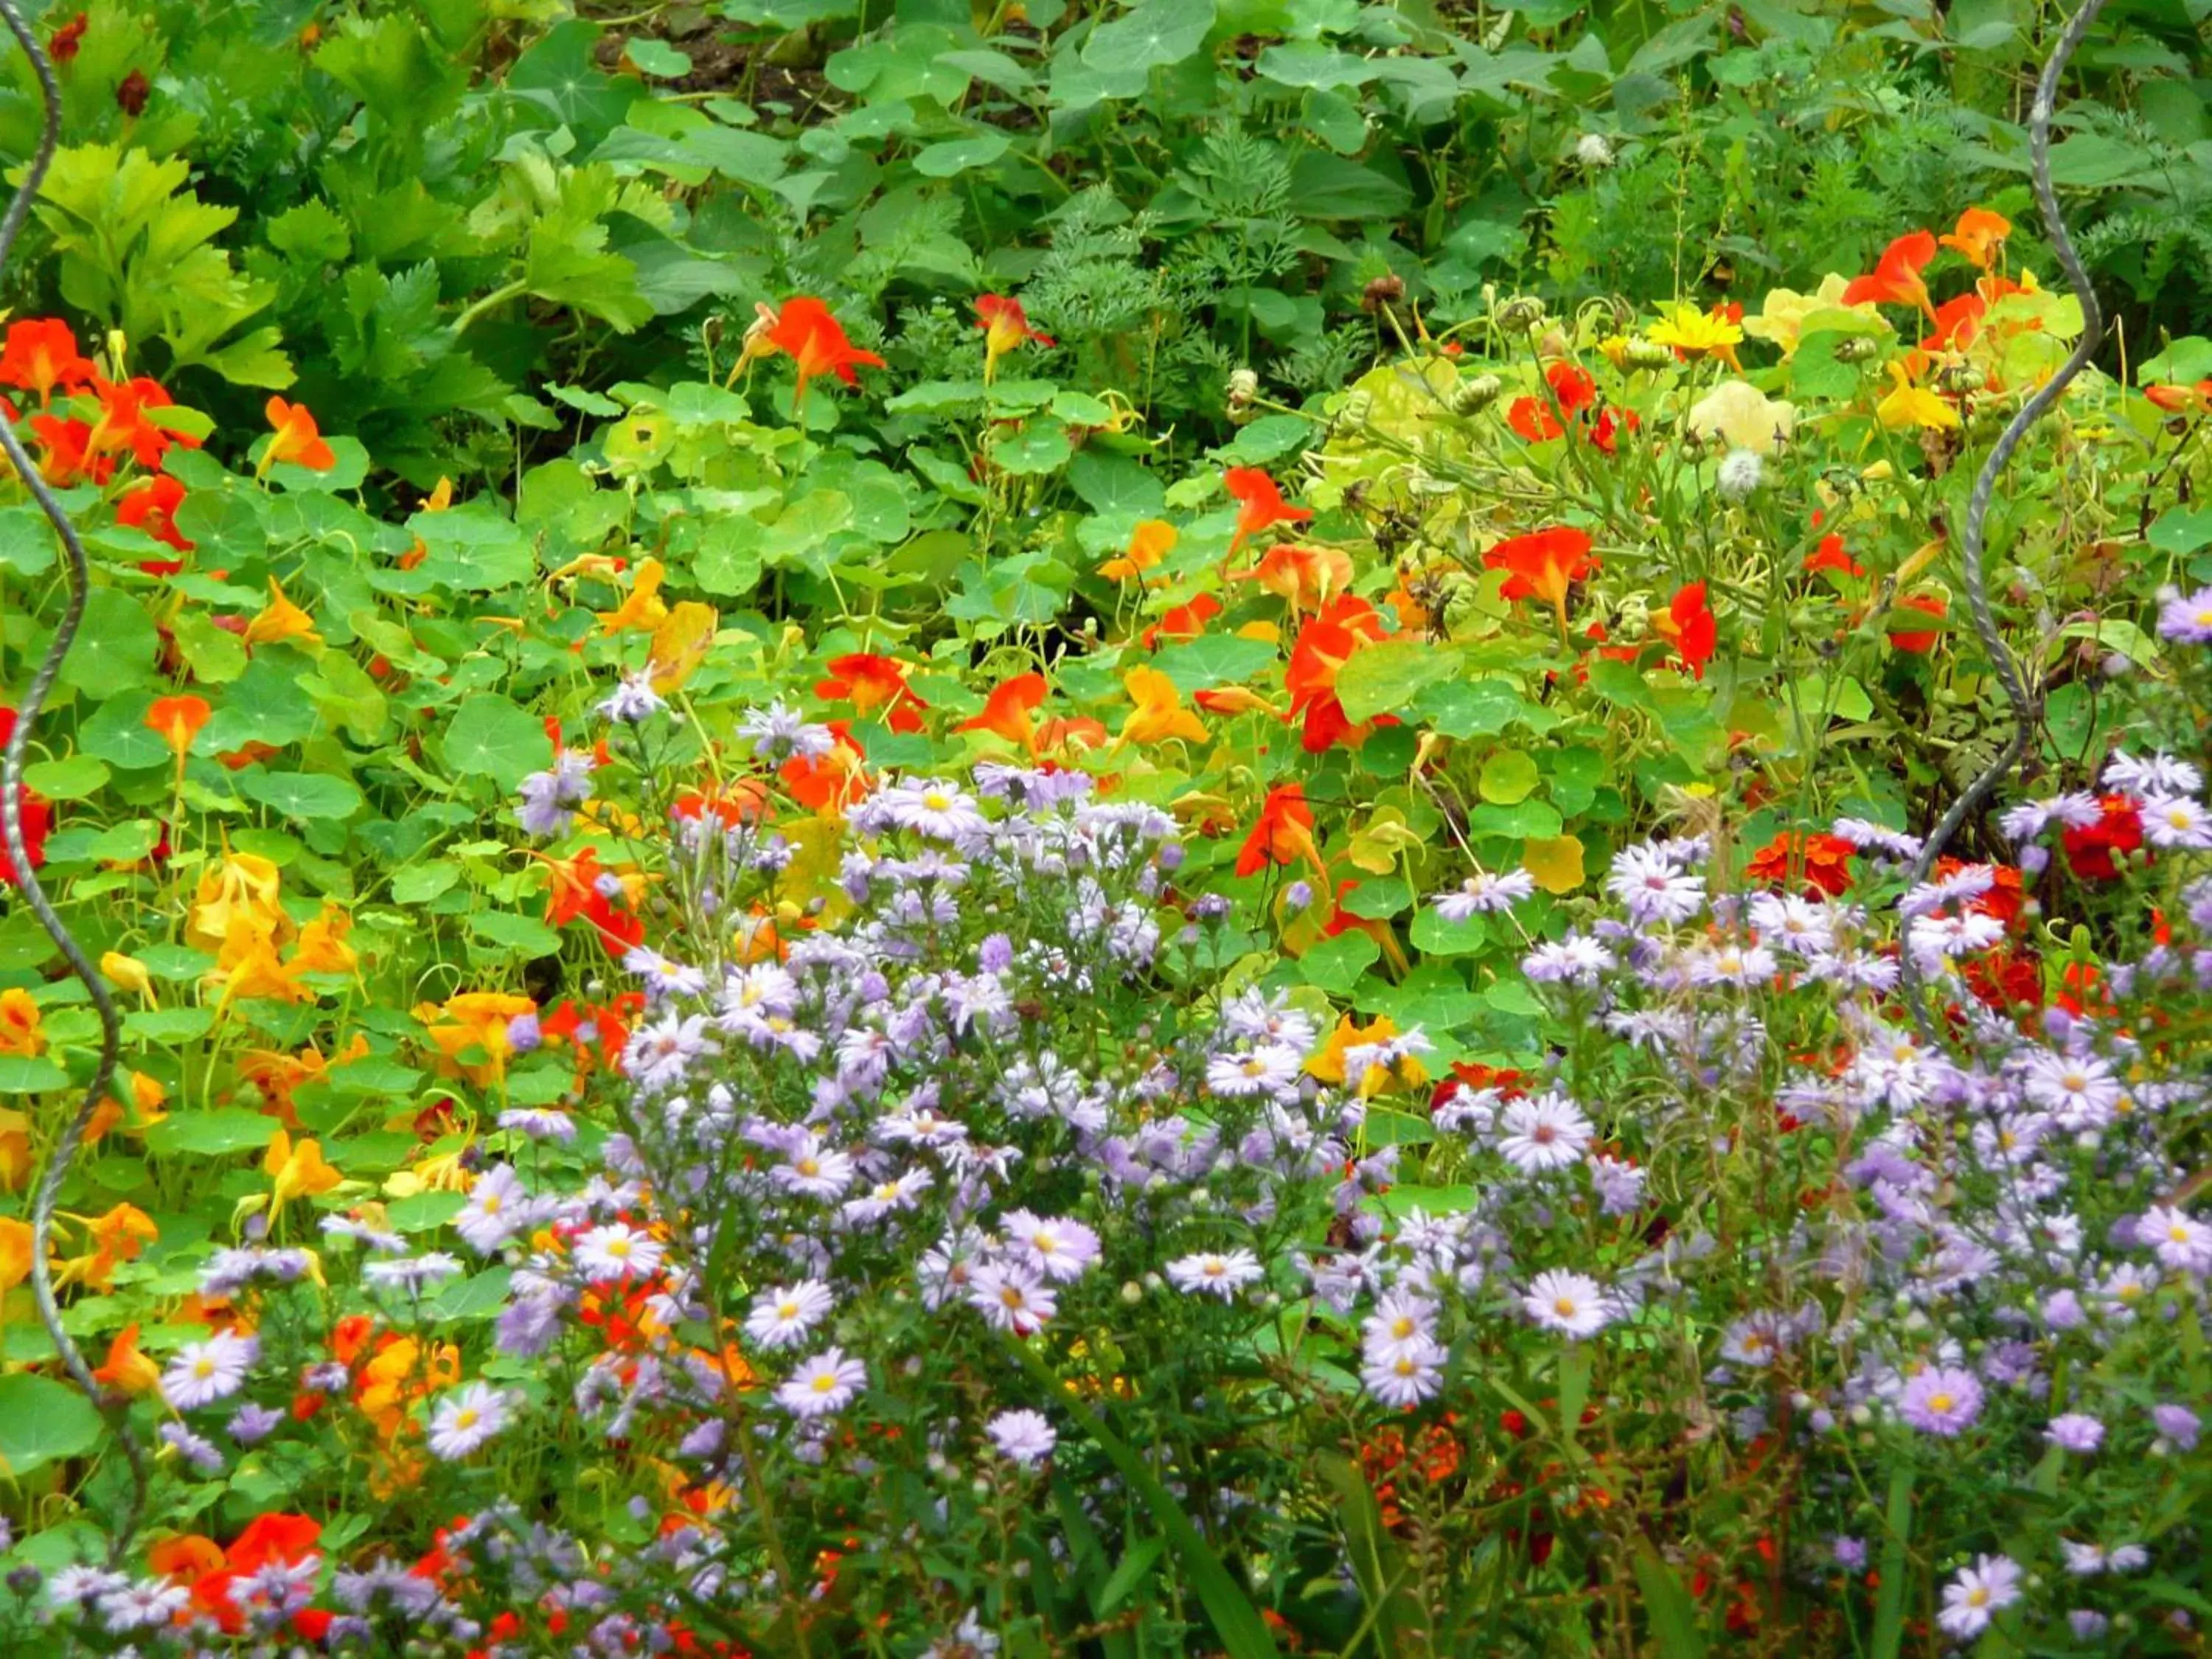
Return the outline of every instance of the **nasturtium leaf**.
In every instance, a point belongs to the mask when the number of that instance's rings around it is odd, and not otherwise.
[[[1365,919],[1387,920],[1408,907],[1413,896],[1407,882],[1401,877],[1393,876],[1361,882],[1345,896],[1343,908],[1348,914]]]
[[[87,857],[100,862],[133,863],[149,855],[159,842],[161,827],[150,818],[128,819],[100,830],[86,848]]]
[[[203,1110],[172,1113],[147,1129],[145,1139],[149,1148],[159,1155],[185,1153],[204,1156],[222,1156],[266,1146],[279,1124],[262,1113],[234,1108],[220,1108]]]
[[[531,542],[514,524],[486,509],[459,507],[446,512],[417,514],[409,520],[407,528],[422,541],[428,552],[418,570],[425,579],[460,592],[490,592],[528,582],[536,568]]]
[[[1360,1131],[1368,1146],[1413,1146],[1428,1143],[1436,1138],[1436,1128],[1428,1120],[1391,1109],[1370,1108]]]
[[[462,1193],[434,1190],[419,1193],[388,1202],[385,1216],[391,1228],[404,1235],[427,1231],[448,1223],[465,1206],[467,1197]]]
[[[324,773],[267,772],[253,769],[240,773],[235,779],[240,793],[289,818],[342,820],[359,811],[364,804],[361,793],[349,781]]]
[[[53,568],[58,557],[54,531],[42,512],[27,504],[0,508],[0,567],[24,577],[40,577]]]
[[[443,733],[442,750],[447,769],[458,778],[481,777],[491,779],[502,794],[511,793],[526,775],[551,766],[554,746],[543,720],[528,714],[503,696],[485,691],[471,696],[454,712]]]
[[[1524,843],[1522,862],[1541,890],[1559,896],[1571,892],[1580,886],[1585,877],[1583,842],[1573,835],[1564,835],[1550,838],[1532,838]]]
[[[1460,921],[1449,921],[1437,913],[1432,905],[1423,905],[1417,913],[1408,931],[1412,944],[1427,957],[1478,954],[1486,948],[1491,938],[1489,924],[1480,915]]]
[[[629,40],[623,47],[623,56],[643,74],[653,77],[672,79],[683,76],[691,71],[692,61],[689,55],[665,41],[651,36],[637,36]]]
[[[460,879],[462,872],[455,864],[441,861],[405,866],[394,872],[390,886],[393,902],[405,907],[426,903],[452,889]]]
[[[221,755],[257,741],[279,749],[312,737],[319,728],[319,717],[313,700],[299,683],[312,664],[305,655],[282,647],[261,647],[256,650],[245,672],[228,689],[195,746],[198,752]],[[159,738],[149,733],[163,760],[169,753]],[[103,750],[103,757],[121,764],[141,764],[124,762]]]
[[[132,1009],[123,1017],[125,1036],[155,1045],[172,1045],[191,1042],[206,1035],[213,1027],[215,1016],[213,1009],[189,1006],[169,1008]]]
[[[1485,759],[1478,778],[1478,789],[1482,800],[1509,807],[1528,799],[1542,780],[1535,762],[1523,750],[1500,748]]]
[[[1336,690],[1347,718],[1356,723],[1406,708],[1421,690],[1459,672],[1462,663],[1450,647],[1421,641],[1391,640],[1367,646],[1353,653],[1339,673]]]
[[[1083,63],[1094,70],[1107,75],[1139,73],[1179,62],[1199,51],[1215,21],[1214,0],[1143,0],[1123,15],[1098,27],[1087,40],[1081,54]]]
[[[495,1316],[505,1304],[512,1277],[512,1268],[494,1267],[466,1278],[448,1283],[424,1304],[424,1312],[434,1322],[442,1323],[478,1321]]]
[[[914,164],[915,170],[928,178],[945,179],[995,162],[1011,149],[1011,142],[1004,134],[990,132],[932,145],[915,155]]]
[[[0,1094],[20,1094],[38,1092],[65,1087],[69,1081],[67,1072],[54,1060],[43,1055],[0,1054]]]
[[[2212,542],[2212,507],[2199,508],[2173,507],[2162,514],[2147,530],[2144,539],[2152,546],[2166,553],[2185,556]]]
[[[237,634],[218,626],[206,614],[192,610],[179,610],[169,625],[179,653],[196,680],[207,684],[224,684],[234,681],[244,672],[248,662],[248,652]]]
[[[1307,981],[1339,997],[1352,995],[1362,975],[1382,956],[1378,943],[1366,933],[1355,929],[1319,941],[1299,959],[1299,966]]]
[[[80,754],[64,758],[33,763],[23,769],[23,781],[33,792],[51,800],[78,800],[88,798],[104,786],[112,775],[108,766],[99,758]]]
[[[1445,736],[1458,738],[1501,734],[1510,724],[1524,720],[1533,708],[1510,681],[1495,678],[1468,681],[1448,681],[1426,686],[1413,702],[1410,717]]]
[[[1074,455],[1065,473],[1069,487],[1093,512],[1103,514],[1129,513],[1145,516],[1157,515],[1164,505],[1165,488],[1155,473],[1133,459],[1087,447]]]
[[[1480,836],[1501,836],[1523,839],[1547,839],[1559,836],[1563,825],[1557,810],[1545,802],[1525,800],[1510,806],[1485,802],[1471,809],[1467,817],[1469,833]]]
[[[992,464],[1012,476],[1032,476],[1049,473],[1066,465],[1074,453],[1066,428],[1055,420],[1033,417],[1014,433],[993,443],[988,453]]]
[[[105,1432],[104,1419],[82,1391],[70,1384],[33,1372],[16,1372],[0,1376],[0,1474],[17,1482],[48,1462],[83,1455],[96,1447]]]
[[[487,912],[471,917],[471,933],[486,943],[506,951],[532,957],[549,955],[558,951],[561,941],[558,931],[538,919],[501,912]]]
[[[1151,664],[1185,695],[1229,684],[1242,684],[1278,663],[1280,653],[1274,645],[1235,635],[1223,635],[1206,636],[1164,647]]]
[[[120,588],[94,587],[88,599],[82,624],[59,672],[59,683],[104,699],[119,690],[149,684],[161,645],[159,632],[145,605]]]

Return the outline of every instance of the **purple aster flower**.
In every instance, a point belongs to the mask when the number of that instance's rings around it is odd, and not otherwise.
[[[281,1425],[287,1415],[283,1411],[252,1402],[247,1402],[240,1406],[233,1414],[227,1426],[227,1432],[234,1442],[242,1447],[258,1443]]]
[[[2160,1441],[2166,1446],[2183,1452],[2194,1451],[2198,1443],[2201,1431],[2201,1420],[2195,1412],[2183,1406],[2167,1403],[2153,1406],[2151,1414]]]
[[[1000,1454],[1024,1468],[1035,1468],[1051,1455],[1056,1445],[1056,1431],[1043,1415],[1033,1410],[1021,1409],[1001,1413],[991,1419],[985,1431]]]
[[[2179,643],[2198,645],[2212,644],[2212,586],[2207,586],[2191,595],[2171,598],[2162,607],[2157,629],[2161,636]]]
[[[1958,1435],[1977,1420],[1984,1401],[1983,1386],[1970,1370],[1930,1364],[1909,1379],[1899,1401],[1899,1413],[1907,1424],[1920,1432],[1948,1437]]]
[[[1963,1641],[1978,1636],[1989,1628],[1996,1613],[2021,1600],[2021,1569],[2008,1557],[1982,1555],[1972,1567],[1963,1568],[1943,1589],[1943,1607],[1936,1620],[1943,1632]]]
[[[2105,1425],[2095,1417],[2082,1413],[2067,1413],[2051,1419],[2045,1430],[2044,1437],[2051,1443],[2071,1454],[2086,1455],[2094,1452],[2102,1443],[2106,1432]]]

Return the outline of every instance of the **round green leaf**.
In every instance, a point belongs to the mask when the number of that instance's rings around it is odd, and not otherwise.
[[[446,768],[457,777],[483,776],[490,778],[503,793],[513,792],[524,776],[552,765],[554,746],[543,721],[523,710],[508,699],[494,693],[480,693],[466,699],[454,714],[442,741]]]
[[[1483,763],[1477,785],[1482,800],[1504,806],[1516,805],[1534,792],[1541,778],[1534,762],[1525,752],[1508,748],[1493,752]]]
[[[24,1371],[0,1376],[0,1473],[16,1481],[48,1462],[82,1455],[99,1443],[106,1427],[100,1413],[79,1389],[53,1379]]]
[[[916,155],[913,162],[916,171],[929,178],[945,179],[974,168],[988,166],[1007,153],[1012,142],[1002,134],[990,133],[931,145]]]
[[[357,788],[347,780],[325,774],[265,772],[256,769],[240,774],[237,783],[240,793],[293,819],[345,819],[361,809],[364,800]]]

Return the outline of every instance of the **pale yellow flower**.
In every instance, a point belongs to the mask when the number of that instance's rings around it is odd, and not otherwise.
[[[1747,382],[1732,379],[1720,384],[1690,409],[1687,418],[1688,429],[1701,439],[1722,438],[1731,448],[1749,450],[1765,454],[1777,453],[1793,434],[1797,415],[1794,404],[1769,398]]]

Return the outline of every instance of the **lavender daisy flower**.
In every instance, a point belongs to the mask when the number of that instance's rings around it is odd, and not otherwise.
[[[2190,1408],[2176,1404],[2166,1403],[2153,1406],[2151,1413],[2159,1437],[2153,1451],[2170,1449],[2185,1453],[2194,1450],[2198,1444],[2202,1425],[2198,1415]]]
[[[410,1294],[417,1293],[427,1286],[459,1274],[463,1264],[449,1253],[433,1251],[415,1257],[368,1263],[362,1270],[362,1279],[373,1286],[402,1289]]]
[[[1062,1217],[1040,1218],[1024,1208],[1008,1212],[1000,1225],[1008,1249],[1018,1252],[1029,1265],[1051,1279],[1066,1283],[1079,1278],[1100,1258],[1101,1245],[1097,1232],[1084,1224]]]
[[[1435,1395],[1440,1388],[1446,1352],[1431,1341],[1401,1346],[1388,1354],[1368,1358],[1360,1371],[1361,1385],[1381,1403],[1395,1409],[1409,1409]]]
[[[507,1394],[483,1382],[469,1383],[441,1401],[433,1415],[427,1439],[430,1450],[443,1461],[459,1461],[472,1455],[507,1427],[511,1415],[511,1399]]]
[[[1602,1286],[1585,1274],[1554,1269],[1537,1275],[1522,1297],[1522,1309],[1537,1325],[1577,1340],[1594,1335],[1613,1318],[1612,1304]]]
[[[647,1278],[659,1269],[665,1252],[663,1244],[645,1232],[622,1223],[611,1223],[589,1229],[575,1238],[573,1260],[589,1282],[612,1283],[631,1274]]]
[[[2021,1569],[2007,1556],[1981,1555],[1972,1567],[1962,1569],[1943,1589],[1943,1606],[1936,1620],[1943,1632],[1960,1640],[1972,1639],[1989,1628],[1996,1613],[2021,1600]]]
[[[517,1132],[532,1141],[570,1143],[576,1139],[577,1128],[574,1117],[565,1111],[544,1108],[510,1108],[501,1111],[496,1121],[498,1128]]]
[[[649,665],[623,675],[616,690],[595,707],[598,713],[609,720],[629,724],[639,724],[668,706],[651,685],[652,671]]]
[[[287,1414],[283,1411],[249,1401],[242,1404],[234,1411],[226,1427],[226,1431],[234,1443],[241,1446],[251,1446],[265,1438],[284,1422]]]
[[[1439,917],[1449,922],[1462,922],[1478,915],[1500,913],[1534,893],[1534,878],[1523,868],[1499,874],[1479,871],[1465,879],[1459,887],[1437,896],[1433,906]]]
[[[2194,795],[2203,787],[2203,774],[2195,764],[2160,752],[2143,758],[2121,752],[2112,755],[2102,772],[2101,781],[2106,788],[2142,797],[2165,795]]]
[[[1239,1248],[1224,1254],[1200,1253],[1184,1256],[1166,1264],[1165,1275],[1178,1290],[1188,1294],[1212,1294],[1225,1302],[1232,1299],[1239,1290],[1261,1279],[1264,1270],[1252,1252]]]
[[[834,1300],[827,1285],[810,1278],[789,1285],[767,1290],[755,1298],[744,1326],[748,1337],[765,1349],[778,1350],[796,1345],[833,1310]]]
[[[222,1474],[225,1467],[223,1455],[211,1442],[178,1421],[161,1424],[159,1431],[161,1438],[176,1451],[183,1460],[202,1473],[211,1475]]]
[[[2106,1426],[2095,1417],[2081,1413],[2067,1413],[2051,1419],[2044,1432],[2045,1440],[2071,1454],[2086,1455],[2097,1450],[2105,1438]]]
[[[833,1346],[805,1362],[774,1391],[777,1403],[802,1420],[834,1414],[848,1407],[866,1382],[866,1367],[859,1361],[847,1357],[841,1348]]]
[[[1020,1335],[1030,1334],[1057,1314],[1056,1295],[1039,1273],[1025,1266],[1000,1261],[983,1262],[972,1271],[967,1299],[994,1328]]]
[[[2212,644],[2212,586],[2209,586],[2192,594],[2168,599],[2161,609],[2157,629],[2162,637],[2182,644],[2202,645]]]
[[[1595,1130],[1573,1102],[1554,1092],[1513,1102],[1504,1109],[1499,1151],[1516,1169],[1527,1173],[1567,1168],[1580,1161]]]
[[[204,1341],[187,1344],[175,1353],[159,1382],[163,1398],[176,1410],[190,1412],[234,1394],[242,1385],[258,1353],[257,1340],[220,1330]]]
[[[1043,1415],[1033,1410],[1023,1409],[1000,1413],[986,1425],[986,1432],[1000,1454],[1024,1468],[1035,1468],[1052,1454],[1056,1445],[1056,1431]]]
[[[750,708],[738,722],[736,736],[752,743],[756,757],[774,763],[790,758],[815,758],[828,754],[835,745],[835,735],[825,726],[807,722],[803,716],[778,702],[767,707]]]
[[[1948,1437],[1960,1434],[1978,1419],[1984,1399],[1982,1386],[1972,1372],[1961,1368],[1930,1365],[1913,1376],[1907,1382],[1899,1400],[1899,1414],[1909,1425],[1923,1433]]]

